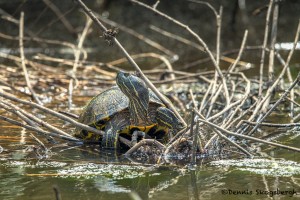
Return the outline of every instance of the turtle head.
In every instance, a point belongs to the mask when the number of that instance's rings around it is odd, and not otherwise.
[[[131,115],[132,120],[135,124],[139,124],[142,121],[147,122],[148,120],[148,116],[149,96],[149,92],[148,88],[145,83],[142,79],[136,76],[121,71],[117,73],[116,82],[121,91],[129,98],[129,108]]]

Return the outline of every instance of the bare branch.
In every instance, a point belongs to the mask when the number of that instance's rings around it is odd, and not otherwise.
[[[131,65],[137,70],[141,77],[145,82],[150,89],[167,105],[167,107],[171,109],[182,122],[183,123],[186,125],[185,121],[184,120],[177,111],[173,104],[167,100],[157,89],[145,75],[136,63],[129,54],[124,48],[118,40],[114,37],[113,38],[114,42],[119,48],[123,53],[128,60]],[[107,28],[100,22],[89,8],[80,0],[76,0],[79,4],[84,10],[99,27],[105,32],[107,32]]]
[[[23,39],[24,23],[24,12],[21,12],[20,21],[19,26],[20,24],[19,31],[19,40],[20,52],[21,64],[23,71],[27,86],[32,95],[32,96],[34,99],[38,104],[42,104],[42,103],[37,96],[35,92],[32,88],[29,78],[27,70],[25,63],[24,47],[23,43]]]

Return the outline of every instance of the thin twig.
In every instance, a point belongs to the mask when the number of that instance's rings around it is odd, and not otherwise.
[[[294,105],[297,105],[297,102],[294,101],[295,96],[295,92],[293,88],[290,92],[290,98],[288,98],[286,99],[290,100],[290,110],[291,122],[293,122],[294,114]],[[275,54],[277,59],[278,59],[282,66],[285,66],[285,62],[281,56],[279,52],[276,52]],[[293,81],[293,80],[291,72],[290,67],[288,67],[287,72],[288,81],[289,81],[291,85]]]
[[[54,137],[62,139],[69,141],[76,141],[76,142],[80,141],[79,139],[67,137],[67,136],[57,134],[52,132],[48,132],[38,128],[24,124],[14,120],[0,115],[0,119],[15,125],[26,128],[26,129],[37,132],[37,133],[42,134],[46,136],[48,135]]]
[[[19,20],[15,18],[11,15],[2,9],[0,7],[0,10],[1,18],[8,21],[13,23],[17,25],[19,25],[20,21]],[[36,34],[30,30],[28,30],[25,26],[25,30],[24,30],[26,34],[30,35],[29,36],[34,38],[35,36],[36,38]]]
[[[201,133],[199,129],[200,123],[197,119],[196,126],[196,132],[198,136],[197,138],[198,138],[197,142],[198,140],[199,148],[201,153],[204,153],[204,150],[202,142],[202,136],[201,138],[202,134],[202,131]]]
[[[78,84],[78,81],[76,77],[77,69],[79,64],[80,54],[80,49],[82,49],[83,44],[88,33],[88,31],[92,23],[92,21],[88,16],[87,19],[86,24],[85,26],[79,39],[79,40],[76,51],[74,52],[74,56],[75,58],[73,67],[72,72],[72,80],[70,80],[69,85],[69,96],[68,100],[69,110],[71,109],[72,105],[73,90],[77,88]],[[73,79],[75,83],[74,87],[73,85]]]
[[[213,131],[217,133],[217,135],[218,135],[225,140],[230,143],[234,146],[241,150],[244,153],[250,157],[252,157],[252,154],[250,153],[245,149],[233,141],[228,138],[220,132],[218,131],[220,130],[215,130]],[[193,109],[195,113],[196,114],[202,119],[198,119],[199,122],[200,120],[203,124],[203,120],[206,121],[204,117],[195,109]],[[208,145],[208,142],[205,146],[205,149]]]
[[[245,46],[247,40],[248,34],[248,30],[245,30],[243,38],[239,52],[237,57],[232,65],[228,68],[228,72],[230,73],[233,72],[233,71],[240,60],[241,57],[243,52],[244,52]]]
[[[53,68],[53,67],[43,64],[41,64],[37,62],[31,61],[27,59],[23,61],[26,63],[24,64],[28,64],[31,65],[34,69],[34,67],[36,68],[37,66],[43,69],[44,70],[39,72],[42,73],[44,72],[48,74],[46,75],[50,75],[47,73],[51,72],[49,73],[54,73],[58,71],[58,70]],[[8,54],[1,52],[0,53],[0,57],[2,57],[10,60],[15,61],[18,63],[21,63],[22,61],[22,59],[16,56]]]
[[[165,146],[166,146],[166,148],[163,154],[163,155],[167,155],[170,151],[172,149],[177,145],[181,137],[183,137],[183,136],[186,132],[188,128],[186,126],[186,128],[180,131],[173,137],[171,139]]]
[[[299,83],[300,83],[300,72],[299,72],[297,77],[293,83],[284,93],[276,102],[265,114],[261,117],[255,126],[248,134],[248,135],[252,135],[257,129],[262,121],[268,116],[269,116],[274,109],[283,101],[294,87]]]
[[[142,41],[152,47],[170,56],[171,60],[176,60],[178,59],[178,55],[170,50],[166,48],[157,42],[156,42],[145,36],[139,33],[134,30],[124,26],[106,18],[102,17],[101,15],[97,15],[97,17],[101,19],[102,21],[128,33]]]
[[[203,97],[200,105],[199,112],[202,113],[203,109],[204,111],[205,106],[207,103],[207,99],[212,90],[212,87],[214,83],[212,81],[209,85],[209,86],[206,91]]]
[[[47,23],[48,24],[44,24],[46,25],[42,27],[36,32],[36,35],[40,35],[40,34],[45,32],[48,29],[54,24],[59,21],[60,21],[64,20],[65,16],[72,12],[75,8],[76,10],[76,6],[74,6],[72,7],[68,10],[63,13],[56,18],[55,18]],[[74,33],[73,31],[74,37],[75,39],[75,33],[74,35],[75,31]]]
[[[287,59],[283,68],[281,72],[270,88],[269,87],[265,95],[262,99],[256,106],[256,107],[253,112],[249,119],[249,121],[252,121],[260,110],[262,106],[266,100],[272,93],[276,87],[283,77],[286,71],[287,67],[288,67],[293,54],[298,41],[300,30],[300,19],[298,22],[298,25],[294,41],[294,43],[293,47],[290,51]]]
[[[73,137],[69,134],[51,125],[43,120],[40,119],[27,112],[27,114],[24,110],[20,108],[15,105],[11,104],[9,104],[9,106],[6,105],[1,102],[0,101],[0,106],[2,107],[9,112],[12,112],[18,115],[18,116],[22,114],[18,113],[18,112],[22,112],[20,113],[24,114],[26,113],[26,117],[27,117],[31,120],[32,120],[37,123],[44,127],[45,127],[53,132],[58,133],[56,134],[64,135],[64,136],[72,138]],[[5,103],[8,104],[8,102]],[[25,118],[23,117],[22,117],[23,119]],[[31,122],[30,124],[32,124]]]
[[[139,5],[150,10],[155,13],[169,20],[179,26],[187,30],[191,35],[195,37],[195,38],[204,48],[208,54],[210,58],[213,63],[216,70],[222,81],[223,86],[225,94],[226,102],[228,105],[229,103],[229,96],[226,81],[224,77],[222,72],[221,72],[220,68],[217,64],[213,54],[209,49],[206,43],[200,38],[198,34],[197,34],[188,26],[163,13],[157,10],[152,8],[152,7],[145,4],[136,0],[130,0],[130,1]]]
[[[233,112],[231,112],[230,116],[229,116],[223,121],[225,122],[223,126],[229,128],[232,120],[236,115],[241,108],[244,104],[248,98],[250,94],[251,84],[250,82],[244,74],[245,73],[240,72],[240,74],[244,79],[246,83],[246,86],[244,95],[241,99],[243,100],[240,103]],[[240,116],[242,116],[241,114]]]
[[[165,149],[165,146],[161,143],[154,139],[144,139],[142,140],[136,144],[131,148],[123,155],[128,156],[134,152],[139,148],[142,146],[147,145],[152,146],[154,145],[161,150]]]
[[[197,146],[198,130],[196,131],[194,131],[194,128],[195,120],[197,124],[198,123],[197,118],[199,117],[195,117],[195,113],[192,109],[191,119],[190,132],[190,134],[192,138],[193,144],[192,143],[192,148],[191,163],[194,164],[196,163],[196,156]],[[194,109],[197,109],[197,107],[194,96],[192,90],[193,89],[189,89],[189,93],[191,97]],[[198,125],[199,124],[195,125],[198,126]]]
[[[42,103],[37,96],[31,85],[28,74],[27,69],[25,63],[24,47],[23,43],[23,39],[24,23],[24,12],[21,12],[19,27],[19,40],[20,52],[21,64],[23,71],[27,86],[32,95],[32,96],[37,103],[41,105],[42,105]]]
[[[87,17],[87,20],[84,28],[79,38],[79,39],[78,43],[77,48],[74,55],[75,59],[74,61],[73,70],[72,68],[75,78],[76,76],[76,74],[79,62],[80,57],[80,53],[81,53],[80,49],[82,49],[83,45],[83,44],[88,33],[88,31],[92,23],[92,20],[91,19]]]
[[[271,127],[278,128],[285,128],[300,127],[300,123],[296,123],[282,124],[267,123],[263,122],[259,123],[255,122],[251,122],[244,120],[242,120],[242,122],[255,126],[258,124],[261,126]]]
[[[186,125],[186,123],[184,120],[177,111],[173,104],[167,100],[157,89],[145,75],[136,63],[124,48],[121,44],[116,38],[117,37],[114,37],[112,38],[114,42],[119,48],[128,60],[131,65],[137,70],[141,77],[145,82],[148,87],[163,101],[163,103],[167,105],[167,107],[171,109],[182,122],[182,123]],[[100,22],[89,8],[80,0],[76,0],[83,9],[88,16],[100,27],[102,31],[107,32],[107,28]]]
[[[41,38],[35,37],[34,38],[30,37],[25,37],[24,35],[23,40],[30,41],[32,41],[40,43],[44,43],[51,44],[60,45],[68,47],[74,50],[76,49],[76,46],[73,44],[66,41],[54,40]],[[19,40],[19,37],[15,36],[8,35],[0,32],[0,37],[1,37],[5,39],[14,40]]]
[[[145,58],[149,57],[156,58],[160,60],[167,66],[168,72],[169,73],[171,74],[171,80],[167,80],[170,81],[172,81],[171,82],[176,79],[174,71],[170,61],[164,56],[159,54],[150,52],[151,53],[143,53],[131,55],[132,58],[134,59]],[[127,59],[126,58],[123,58],[112,61],[106,64],[113,65],[119,65],[127,61]],[[144,74],[146,71],[147,70],[144,70]],[[162,71],[165,72],[165,70]]]
[[[200,119],[198,120],[204,123],[221,131],[222,132],[227,134],[230,135],[245,139],[250,140],[257,142],[266,144],[278,147],[300,152],[300,149],[295,147],[292,147],[277,143],[267,141],[253,137],[245,135],[235,133],[222,128],[206,120]]]
[[[269,50],[269,59],[268,76],[268,81],[271,82],[273,81],[274,75],[274,61],[275,49],[275,45],[277,37],[277,27],[278,21],[279,9],[279,5],[277,1],[278,0],[275,0],[275,2],[273,12],[272,26],[271,33],[271,41]]]
[[[38,122],[37,124],[34,120],[33,121],[30,117],[27,112],[22,109],[18,109],[20,108],[16,106],[15,105],[3,100],[0,100],[0,106],[4,108],[6,110],[15,114],[19,117],[25,122],[29,125],[34,127],[38,127]]]
[[[62,200],[60,191],[57,185],[54,185],[53,188],[53,190],[55,194],[55,200]]]
[[[274,76],[274,62],[275,46],[277,35],[277,31],[278,15],[279,11],[278,4],[277,0],[275,0],[275,2],[273,12],[272,26],[271,33],[271,39],[269,51],[269,56],[268,75],[268,82],[271,83],[273,82]],[[267,109],[271,100],[271,96],[269,96],[262,107],[262,113],[266,112]]]
[[[219,67],[220,61],[220,52],[221,46],[220,48],[221,42],[221,35],[222,19],[223,8],[224,7],[220,6],[219,12],[216,19],[217,28],[217,32],[216,47],[216,62]]]
[[[191,141],[193,141],[192,148],[191,163],[194,164],[196,163],[196,158],[197,144],[198,132],[194,131],[193,132],[194,126],[194,119],[195,115],[193,110],[192,112],[192,116],[191,125],[190,133],[192,137],[193,140]],[[196,122],[197,124],[197,121]]]
[[[33,102],[26,101],[15,97],[4,93],[0,91],[0,96],[1,96],[7,99],[21,103],[27,105],[34,107],[44,112],[52,115],[59,118],[60,119],[70,122],[73,125],[82,129],[92,132],[96,134],[102,135],[105,134],[101,131],[92,127],[86,125],[78,122],[64,115],[40,105]]]
[[[72,103],[73,89],[73,85],[74,79],[70,79],[69,83],[68,92],[68,108],[70,111],[72,107]]]
[[[156,32],[165,36],[176,40],[185,44],[189,46],[191,46],[203,52],[205,52],[204,48],[202,46],[191,41],[178,35],[176,35],[167,31],[157,27],[153,25],[150,25],[150,29],[156,31]]]
[[[157,0],[155,4],[153,6],[152,5],[153,9],[156,9],[158,5],[160,2],[160,0]]]
[[[61,19],[61,21],[68,31],[72,34],[76,33],[75,29],[74,28],[70,23],[64,16],[61,12],[58,7],[49,0],[43,0],[43,1],[57,16],[60,21]]]
[[[30,135],[36,142],[40,144],[40,146],[42,146],[45,151],[48,151],[47,147],[44,145],[44,143],[31,133],[30,134]]]
[[[294,117],[293,120],[293,121],[297,122],[296,121],[300,120],[300,113]]]
[[[253,156],[252,154],[242,147],[232,140],[231,140],[223,134],[218,130],[213,129],[214,131],[215,132],[223,139],[229,143],[236,147],[245,154],[249,157],[252,158]]]
[[[159,28],[153,25],[150,25],[150,29],[156,31],[156,32],[165,36],[176,40],[182,43],[195,48],[201,51],[205,52],[204,48],[202,46],[191,41],[178,35],[171,33],[161,28]],[[221,60],[233,64],[236,60],[226,56],[225,57],[224,52],[220,57]],[[188,68],[192,66],[201,64],[201,61],[209,61],[210,58],[209,57],[204,59],[202,59],[199,61],[194,62],[189,64]],[[239,61],[236,63],[246,68],[250,65],[249,63],[241,61]],[[187,69],[184,65],[182,68],[183,69]],[[247,49],[249,48],[248,46]],[[240,49],[239,50],[240,52]]]
[[[266,17],[266,21],[264,37],[263,46],[261,56],[260,64],[259,79],[259,96],[263,95],[262,94],[263,78],[263,73],[265,57],[265,50],[267,45],[269,30],[269,24],[271,12],[273,4],[273,0],[270,0],[270,1],[267,14]]]

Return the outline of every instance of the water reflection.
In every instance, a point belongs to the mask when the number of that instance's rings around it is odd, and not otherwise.
[[[54,193],[52,187],[56,184],[61,192],[62,199],[106,199],[128,199],[131,192],[134,192],[143,199],[170,199],[174,200],[181,199],[234,199],[234,194],[223,194],[224,191],[233,192],[239,191],[245,193],[238,199],[268,199],[268,195],[256,195],[256,190],[266,191],[279,189],[300,191],[300,176],[296,174],[286,177],[272,175],[268,174],[264,175],[257,175],[250,171],[243,170],[238,166],[250,165],[254,166],[253,162],[240,160],[224,161],[214,161],[212,165],[204,165],[191,170],[184,167],[160,167],[140,166],[124,164],[119,165],[98,163],[94,160],[95,164],[89,160],[80,162],[76,161],[59,161],[56,157],[54,161],[47,160],[37,161],[13,160],[0,162],[1,181],[0,185],[1,189],[0,195],[1,199],[39,199],[42,197],[45,199],[53,199]],[[267,168],[275,165],[265,160],[255,161],[255,168]],[[278,165],[284,165],[281,160]],[[219,163],[229,163],[227,165]]]
[[[198,190],[197,183],[196,171],[194,170],[193,169],[190,173],[191,180],[189,186],[189,199],[199,200],[199,194]]]
[[[215,161],[210,163],[211,165],[222,166],[233,166],[237,167],[238,170],[252,172],[257,174],[266,175],[277,177],[279,176],[282,177],[289,177],[295,175],[300,175],[300,164],[296,162],[280,159],[282,160],[256,159],[244,159],[242,160],[223,160]]]
[[[118,193],[130,193],[131,191],[131,190],[125,187],[121,186],[119,186],[115,183],[116,181],[110,179],[102,176],[101,176],[94,179],[94,184],[97,189],[101,192]]]
[[[272,149],[266,153],[272,153],[273,157],[286,158],[281,160],[259,159],[249,160],[245,159],[239,160],[223,160],[209,161],[205,159],[192,169],[179,164],[166,166],[156,167],[152,165],[141,165],[114,152],[101,150],[98,145],[90,146],[70,146],[66,144],[51,145],[52,157],[38,159],[34,152],[28,150],[30,146],[35,145],[31,139],[27,138],[28,132],[15,129],[4,130],[0,135],[5,137],[1,138],[0,143],[1,148],[0,155],[0,199],[54,199],[53,185],[57,185],[63,199],[129,199],[133,191],[142,199],[176,200],[187,199],[260,199],[270,199],[270,195],[266,194],[257,195],[256,190],[264,191],[289,190],[296,190],[300,195],[300,167],[298,154],[282,149]],[[294,146],[300,141],[299,130],[285,133],[283,138]],[[245,192],[241,195],[227,194],[222,192]],[[280,199],[291,198],[287,196],[280,196]]]

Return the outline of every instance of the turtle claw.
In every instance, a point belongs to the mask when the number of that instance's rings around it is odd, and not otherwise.
[[[137,142],[137,140],[139,136],[143,138],[141,139],[144,139],[146,134],[144,133],[146,132],[140,131],[135,130],[132,135],[131,141],[131,145],[134,146]]]

